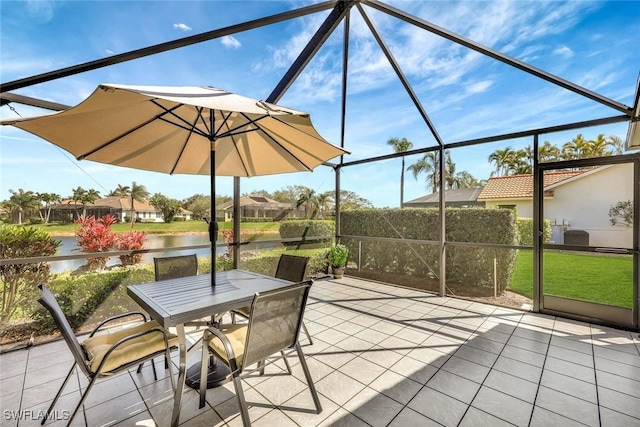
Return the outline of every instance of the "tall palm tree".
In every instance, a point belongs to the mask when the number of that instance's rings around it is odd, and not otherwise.
[[[409,150],[413,147],[413,143],[404,137],[402,139],[394,138],[390,138],[387,142],[387,144],[393,147],[395,153],[403,153]],[[400,187],[400,207],[403,208],[404,192],[404,183],[405,161],[405,156],[402,156],[401,160],[402,162],[401,168]]]
[[[588,150],[588,142],[584,139],[582,134],[579,134],[569,142],[563,144],[562,149],[562,156],[564,160],[578,159],[583,158],[585,154]]]
[[[129,186],[124,186],[120,184],[117,184],[119,185],[106,196],[111,197],[128,197],[131,191]]]
[[[559,160],[561,154],[559,148],[552,144],[548,141],[545,141],[543,145],[539,146],[539,160],[542,162],[548,162],[555,161]]]
[[[323,218],[326,216],[326,212],[330,209],[330,205],[332,200],[332,192],[326,192],[319,194],[317,197],[317,201],[320,213],[320,217]]]
[[[141,202],[149,198],[150,194],[144,185],[139,185],[134,181],[132,184],[131,189],[129,193],[131,210],[131,227],[133,227],[135,220],[135,214],[134,201],[138,201]]]
[[[624,143],[622,139],[618,136],[616,135],[610,135],[606,140],[607,144],[612,148],[614,156],[615,155],[619,155],[623,154],[624,148]]]
[[[491,177],[495,175],[500,176],[508,175],[509,168],[514,164],[516,153],[509,145],[503,149],[497,149],[489,155],[488,160],[491,163],[495,163],[495,170],[491,173]]]
[[[309,188],[305,188],[298,196],[296,203],[296,207],[305,206],[305,212],[307,217],[313,219],[316,215],[319,209],[318,202],[318,198],[316,197],[315,190]]]
[[[412,172],[413,176],[417,180],[419,173],[426,172],[426,180],[428,184],[427,188],[431,187],[432,192],[437,192],[439,188],[439,157],[438,152],[432,151],[424,154],[422,158],[418,160],[413,164],[407,167],[407,170]]]
[[[41,212],[41,217],[44,223],[49,223],[51,212],[51,205],[57,203],[61,201],[60,195],[53,193],[38,193],[37,196],[39,200],[45,204],[44,208],[46,209],[46,214],[43,216]]]
[[[451,189],[455,188],[457,184],[456,183],[456,166],[451,157],[450,151],[446,149],[445,156],[445,180],[446,188]]]
[[[24,191],[23,189],[19,189],[16,191],[10,189],[11,196],[5,205],[10,211],[18,213],[18,224],[22,224],[23,214],[27,214],[31,211],[39,207],[39,200],[36,194],[32,191]]]

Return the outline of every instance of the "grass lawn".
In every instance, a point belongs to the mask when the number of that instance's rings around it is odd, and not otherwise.
[[[601,255],[545,251],[543,260],[544,280],[543,285],[545,294],[566,297],[622,307],[633,308],[633,290],[632,286],[633,262],[631,256]],[[533,294],[533,256],[531,251],[519,251],[510,289],[514,292],[527,296],[531,298]]]
[[[203,221],[181,221],[169,223],[135,223],[133,230],[138,231],[144,231],[150,234],[192,233],[200,232],[204,233],[207,232],[207,224]],[[53,235],[74,235],[77,226],[73,224],[58,225],[40,224],[33,226],[43,230]],[[245,231],[277,232],[281,223],[275,222],[247,223],[241,223],[241,230]],[[121,233],[131,231],[130,223],[119,223],[111,226],[112,230],[117,233]],[[219,230],[232,229],[232,222],[223,222],[219,223]]]

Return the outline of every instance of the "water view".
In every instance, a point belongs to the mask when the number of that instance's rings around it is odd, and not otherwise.
[[[187,234],[165,235],[157,235],[149,234],[145,241],[144,249],[152,249],[199,245],[209,245],[209,240],[208,234]],[[154,257],[170,256],[186,254],[195,252],[199,257],[210,257],[210,248],[182,250],[178,251],[156,252],[143,255],[143,263],[152,263]],[[55,255],[69,255],[80,254],[82,250],[76,245],[76,236],[62,236],[53,238],[62,242]],[[70,260],[58,261],[51,263],[51,271],[56,273],[68,270],[74,270],[87,263],[85,259],[79,259],[75,260]],[[109,258],[106,266],[112,266],[120,263],[118,256]],[[217,250],[218,254],[226,253],[226,248],[220,246]]]

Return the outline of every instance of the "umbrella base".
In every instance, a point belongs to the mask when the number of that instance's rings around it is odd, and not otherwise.
[[[218,387],[226,383],[230,380],[230,369],[222,362],[217,361],[212,367],[209,363],[207,378],[207,389]],[[200,385],[200,381],[201,363],[199,362],[189,367],[186,374],[185,383],[188,386],[199,391]]]

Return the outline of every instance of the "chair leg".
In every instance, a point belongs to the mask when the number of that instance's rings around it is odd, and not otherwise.
[[[155,366],[153,359],[151,359],[150,361],[150,365],[151,364],[154,376],[154,380],[156,381],[158,380],[157,375],[156,369]]]
[[[313,341],[311,337],[311,335],[308,330],[304,322],[302,322],[302,327],[308,340],[310,345],[313,345]]]
[[[264,375],[264,372],[265,362],[266,361],[262,360],[257,363],[257,368],[261,369],[260,370],[260,376]]]
[[[233,381],[236,394],[240,408],[241,417],[243,422],[243,427],[251,427],[251,422],[249,417],[248,410],[243,390],[240,378],[238,376],[234,376]]]
[[[306,380],[316,407],[317,413],[319,413],[323,410],[312,378],[306,362],[305,356],[299,343],[296,343],[295,347],[300,361],[301,366],[305,375]]]
[[[289,363],[285,352],[282,350],[281,349],[281,354],[284,362],[288,371],[289,375],[292,375],[292,371]]]
[[[71,415],[70,417],[67,425],[70,425],[73,419],[84,402],[95,382],[98,376],[99,375],[94,375],[91,379],[84,393],[82,395],[81,393],[81,398],[75,409]]]
[[[48,409],[45,413],[41,422],[41,425],[44,425],[49,415],[52,411],[56,403],[61,395],[63,390],[68,382],[76,366],[76,362],[74,362],[66,377]],[[70,418],[69,423],[72,422]]]

